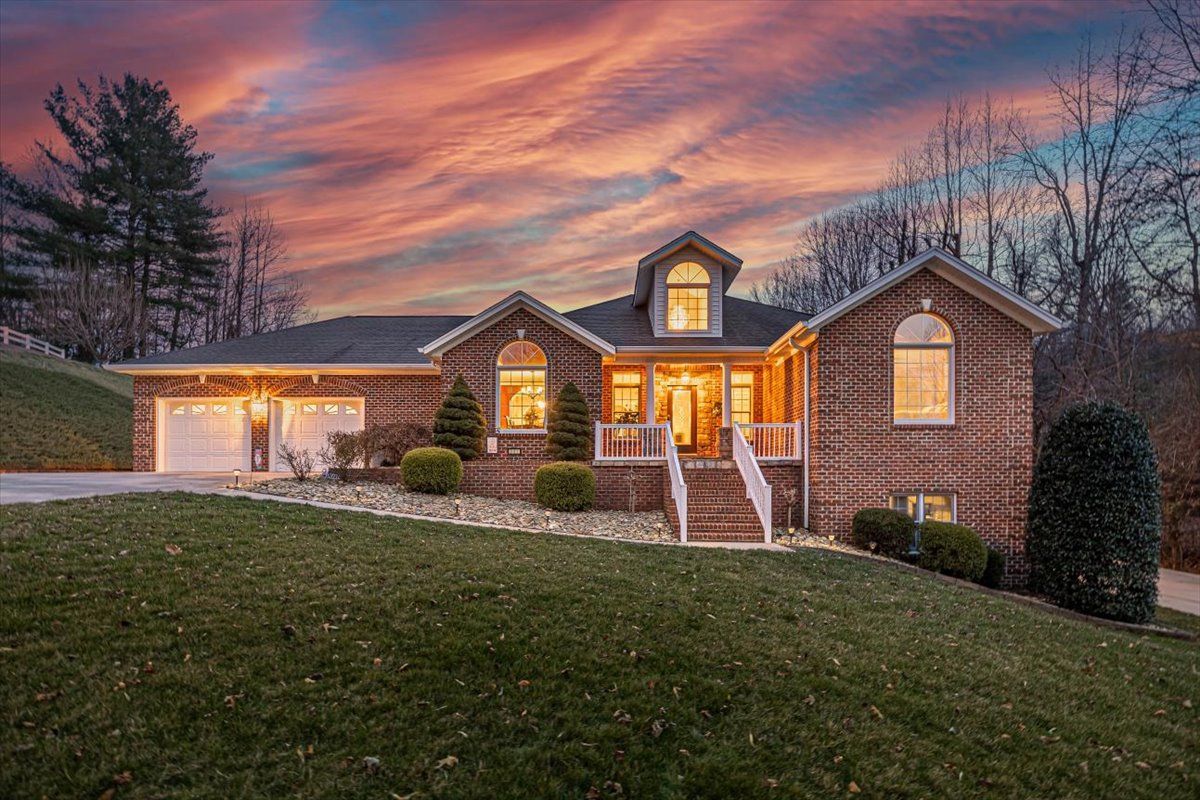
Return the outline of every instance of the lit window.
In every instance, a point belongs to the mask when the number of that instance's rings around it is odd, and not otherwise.
[[[895,335],[893,349],[893,364],[894,422],[948,422],[952,420],[952,384],[953,336],[947,324],[939,318],[930,314],[921,313],[909,317],[901,323]]]
[[[323,406],[323,413],[327,415],[337,415],[339,412],[340,404],[336,403],[325,403]]]
[[[228,408],[227,404],[221,403],[214,403],[212,406],[212,413],[218,415],[223,415],[228,414]]]
[[[302,403],[301,406],[301,413],[308,415],[313,415],[317,413],[317,405],[314,403]]]
[[[637,424],[641,421],[642,405],[642,376],[640,372],[615,372],[612,376],[612,419],[614,423]],[[634,433],[629,431],[630,436]]]
[[[704,268],[693,262],[682,262],[674,267],[667,276],[667,326],[669,331],[707,331],[709,326],[708,321],[710,276]]]
[[[730,414],[731,424],[751,424],[753,420],[753,384],[754,374],[750,372],[736,372],[731,373]]]
[[[928,520],[942,522],[954,522],[956,518],[956,508],[954,495],[948,494],[938,494],[918,493],[892,495],[892,508],[911,517],[918,522]]]
[[[245,415],[247,412],[245,406],[245,401],[244,401],[234,403],[233,410],[235,415]]]
[[[344,405],[344,415],[358,415],[359,412],[356,406],[348,404]]]
[[[543,430],[545,426],[547,360],[542,350],[530,342],[518,341],[510,344],[501,351],[497,361],[498,381],[498,417],[502,430]]]
[[[206,404],[193,404],[191,407],[191,413],[194,415],[204,415],[206,412]]]
[[[187,410],[186,404],[180,403],[171,404],[170,413],[173,415],[185,415]]]

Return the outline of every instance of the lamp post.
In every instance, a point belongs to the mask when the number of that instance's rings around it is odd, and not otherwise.
[[[233,473],[235,480],[235,489],[240,487],[240,481],[241,469],[234,469]]]

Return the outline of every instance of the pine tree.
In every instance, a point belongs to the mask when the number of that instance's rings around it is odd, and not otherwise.
[[[450,391],[435,415],[433,440],[435,445],[453,450],[465,461],[478,457],[483,453],[486,425],[481,406],[460,373],[455,379]]]
[[[572,461],[590,460],[592,440],[589,412],[586,401],[580,391],[572,382],[567,382],[560,391],[549,416],[548,427],[548,454],[557,460]]]

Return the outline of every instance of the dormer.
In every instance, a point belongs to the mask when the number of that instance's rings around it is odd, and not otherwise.
[[[639,261],[634,293],[634,305],[647,307],[655,337],[720,337],[723,332],[723,298],[743,265],[740,259],[693,231],[689,231]]]

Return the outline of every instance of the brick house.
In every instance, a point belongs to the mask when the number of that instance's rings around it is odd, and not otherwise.
[[[1012,581],[1024,575],[1024,523],[1032,460],[1032,338],[1060,327],[1060,321],[941,249],[931,249],[814,316],[729,296],[742,260],[691,231],[638,261],[632,294],[563,313],[520,291],[474,316],[361,316],[340,318],[112,365],[134,378],[134,466],[139,471],[278,471],[276,452],[281,441],[317,451],[327,431],[398,421],[429,423],[452,381],[461,373],[483,405],[488,424],[487,453],[466,465],[463,491],[502,497],[531,498],[533,472],[545,462],[546,409],[567,380],[581,388],[595,420],[594,462],[601,507],[664,510],[683,539],[763,539],[787,523],[824,535],[845,536],[858,508],[889,505],[912,515],[967,523],[1008,555]]]

